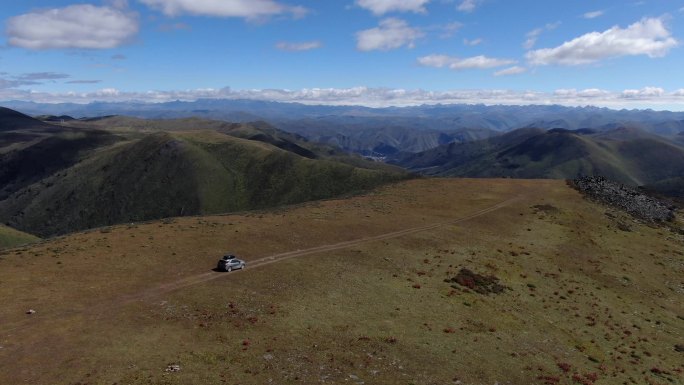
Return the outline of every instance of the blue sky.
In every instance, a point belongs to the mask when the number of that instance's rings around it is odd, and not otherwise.
[[[621,1],[435,0],[117,0],[81,2],[66,0],[31,0],[2,4],[0,18],[4,23],[0,40],[0,100],[12,99],[55,102],[191,100],[197,98],[250,98],[311,103],[360,104],[375,106],[432,103],[540,104],[593,105],[684,110],[684,50],[684,0]]]

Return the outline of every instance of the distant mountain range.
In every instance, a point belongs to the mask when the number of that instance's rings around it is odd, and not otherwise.
[[[266,124],[233,124],[195,119],[160,121],[152,121],[118,117],[91,120],[67,121],[62,125],[48,124],[4,108],[0,116],[0,222],[19,230],[42,236],[49,236],[118,223],[133,222],[167,217],[219,213],[269,207],[331,197],[361,191],[409,176],[402,169],[350,155],[329,147],[309,143],[296,135],[280,131]]]
[[[518,129],[489,139],[444,145],[423,152],[399,154],[390,162],[422,174],[436,176],[532,178],[573,178],[584,175],[601,175],[629,185],[646,186],[668,194],[684,197],[684,147],[675,142],[637,128],[622,128],[603,131],[585,129],[577,130],[529,128]]]
[[[162,119],[195,117],[235,122],[265,121],[279,129],[302,135],[312,141],[333,145],[348,151],[381,157],[401,152],[420,152],[445,144],[486,138],[497,133],[528,127],[547,129],[561,128],[570,130],[585,129],[609,130],[620,127],[632,127],[667,137],[675,137],[684,131],[684,112],[676,112],[645,110],[617,110],[593,107],[566,107],[554,105],[505,106],[465,105],[427,105],[411,107],[372,108],[356,106],[328,106],[246,100],[220,100],[206,99],[192,102],[142,103],[41,104],[17,101],[3,103],[7,106],[31,115],[68,115],[76,118],[113,115],[121,115],[149,119]]]

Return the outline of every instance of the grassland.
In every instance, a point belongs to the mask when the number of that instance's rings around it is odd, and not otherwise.
[[[38,241],[39,239],[38,237],[13,229],[3,225],[0,225],[0,250],[20,246]]]
[[[633,128],[619,128],[603,132],[555,130],[549,131],[531,128],[524,128],[483,140],[442,146],[422,153],[403,155],[396,163],[413,171],[435,176],[464,177],[493,177],[570,179],[586,175],[601,176],[633,186],[648,186],[665,194],[678,196],[677,188],[683,185],[675,179],[684,174],[684,148],[674,141]]]
[[[45,140],[59,144],[35,145],[18,153],[8,155],[9,161],[0,163],[0,181],[8,180],[0,192],[0,219],[18,229],[42,236],[49,236],[108,225],[187,215],[214,214],[283,205],[356,193],[393,181],[407,178],[409,174],[397,168],[363,168],[365,164],[352,165],[332,159],[310,159],[263,142],[236,137],[213,131],[195,130],[138,134],[120,137],[116,143],[111,143],[113,135],[99,131],[84,138],[58,139],[54,137]],[[103,146],[82,156],[83,148],[92,143],[103,145]]]
[[[15,384],[463,384],[684,384],[683,354],[674,347],[684,343],[684,236],[636,222],[620,213],[587,201],[561,181],[428,179],[402,182],[357,197],[308,203],[277,210],[220,216],[195,217],[113,227],[76,234],[0,254],[0,383]],[[446,281],[463,268],[498,277],[508,289],[499,295],[483,295]],[[233,250],[251,263],[245,271],[227,274],[211,272],[218,256]],[[390,236],[267,263],[269,256],[382,235]],[[505,201],[497,210],[481,212]],[[181,371],[165,370],[176,363]]]

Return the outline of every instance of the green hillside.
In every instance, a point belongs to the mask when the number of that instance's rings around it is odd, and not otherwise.
[[[11,228],[0,224],[0,250],[3,249],[15,247],[35,242],[41,239],[40,238]]]
[[[12,193],[0,203],[0,219],[16,228],[40,235],[62,234],[78,230],[119,223],[142,221],[159,218],[203,214],[213,214],[302,202],[366,190],[381,184],[406,177],[405,173],[365,169],[333,161],[309,159],[262,142],[238,138],[213,131],[193,131],[189,132],[157,132],[102,148],[71,167],[64,169]]]
[[[600,133],[587,130],[574,131],[557,129],[548,131],[528,128],[514,131],[491,139],[445,146],[421,153],[408,155],[396,160],[396,164],[427,175],[444,176],[538,178],[549,178],[558,179],[573,178],[583,175],[600,175],[631,185],[672,186],[672,178],[684,176],[684,147],[664,138],[632,128],[622,128]]]

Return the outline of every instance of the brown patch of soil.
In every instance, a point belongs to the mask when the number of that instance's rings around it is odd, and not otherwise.
[[[499,283],[499,278],[492,275],[486,276],[478,274],[466,268],[462,268],[456,276],[446,281],[448,282],[452,282],[484,295],[493,294],[501,294],[508,288]]]

